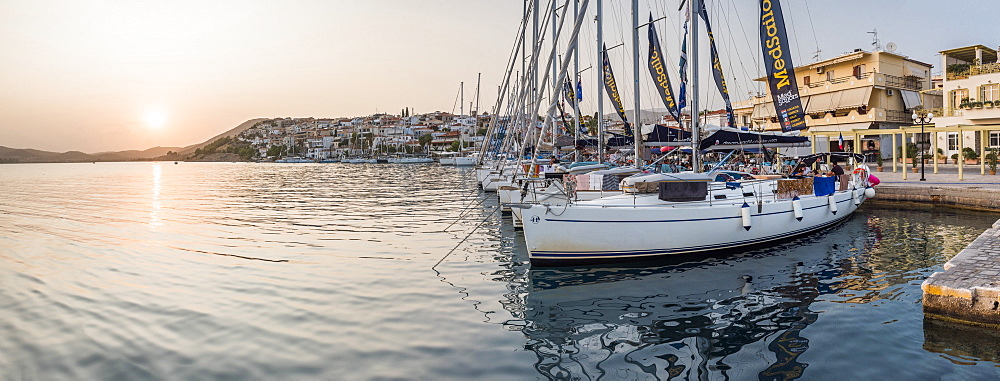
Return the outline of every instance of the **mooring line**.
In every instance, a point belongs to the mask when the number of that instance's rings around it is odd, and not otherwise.
[[[502,206],[497,206],[494,210],[487,215],[477,226],[452,249],[434,265],[430,268],[436,272],[436,266],[440,264],[468,239],[477,230],[491,218],[492,218],[496,211],[500,210]]]
[[[441,231],[446,231],[455,224],[460,221],[466,216],[469,211],[481,204],[490,197],[482,197],[473,205],[466,206],[457,218],[452,223]]]

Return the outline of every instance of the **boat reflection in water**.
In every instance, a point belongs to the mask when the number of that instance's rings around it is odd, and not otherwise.
[[[766,378],[797,378],[806,366],[795,359],[808,348],[808,340],[800,336],[800,331],[816,320],[817,315],[808,308],[817,295],[818,279],[827,268],[819,266],[828,248],[805,245],[790,251],[813,253],[814,261],[808,265],[798,263],[794,255],[738,258],[734,260],[611,272],[598,270],[569,274],[556,274],[558,270],[532,270],[532,288],[527,297],[528,323],[523,332],[529,337],[528,347],[539,355],[537,371],[552,378],[587,376],[592,378],[611,377],[633,378],[646,374],[663,378],[690,379],[712,374],[743,378],[756,374]]]
[[[510,322],[526,336],[526,349],[537,354],[536,371],[552,379],[702,379],[793,379],[801,377],[809,365],[799,357],[811,349],[809,337],[803,331],[834,306],[868,304],[888,314],[908,313],[903,322],[895,325],[849,320],[843,328],[855,335],[878,336],[877,330],[907,328],[910,320],[919,320],[919,304],[898,299],[919,300],[919,282],[975,236],[977,228],[957,228],[942,218],[940,226],[914,224],[905,219],[894,219],[892,210],[877,210],[882,219],[869,212],[852,217],[844,224],[774,248],[684,263],[646,267],[531,268],[527,274],[524,320]],[[824,336],[812,361],[831,354],[830,323],[809,332]],[[872,338],[854,338],[837,350],[867,345]],[[882,248],[881,241],[888,238],[890,242]]]

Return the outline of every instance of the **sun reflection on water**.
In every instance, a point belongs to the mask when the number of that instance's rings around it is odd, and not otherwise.
[[[152,167],[153,176],[152,179],[151,201],[150,221],[148,225],[154,229],[163,225],[161,218],[159,216],[159,211],[161,208],[160,192],[161,194],[161,177],[162,169],[160,163],[154,163]]]

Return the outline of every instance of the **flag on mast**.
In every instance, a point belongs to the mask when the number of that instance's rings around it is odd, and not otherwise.
[[[671,116],[681,125],[680,114],[673,94],[669,76],[663,64],[663,54],[655,28],[653,23],[652,14],[650,14],[650,21],[648,31],[648,39],[649,43],[648,56],[648,67],[661,99]]]
[[[680,55],[679,70],[680,82],[678,105],[679,112],[682,112],[686,105],[687,99],[686,95],[687,75],[686,73],[687,69],[687,50],[688,28],[689,16],[687,16],[683,25],[684,35]],[[686,16],[689,12],[685,12]]]
[[[632,131],[626,115],[623,103],[618,91],[616,82],[614,77],[606,47],[603,48],[603,69],[605,89],[615,107],[616,111],[624,123],[624,133],[628,136],[632,136]]]

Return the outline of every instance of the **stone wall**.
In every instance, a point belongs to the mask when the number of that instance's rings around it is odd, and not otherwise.
[[[975,210],[990,211],[1000,211],[1000,190],[972,187],[966,187],[960,188],[915,186],[917,187],[887,186],[875,186],[877,194],[875,198],[868,201],[877,204],[898,202],[915,203],[933,206],[944,206]]]

